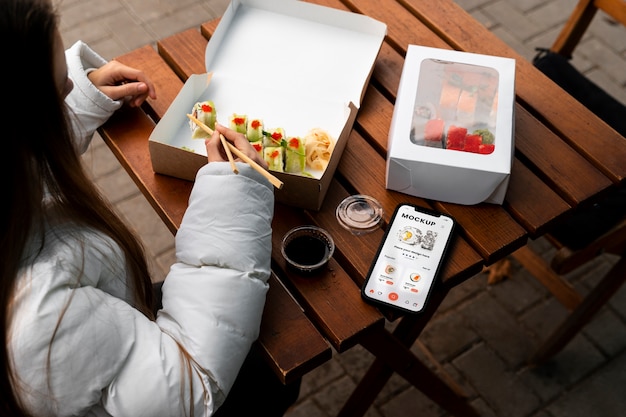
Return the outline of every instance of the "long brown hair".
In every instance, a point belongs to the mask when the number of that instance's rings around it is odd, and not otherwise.
[[[67,110],[62,97],[55,84],[53,58],[58,18],[50,0],[2,0],[0,11],[0,50],[4,56],[0,68],[1,91],[5,105],[0,114],[0,147],[0,164],[3,168],[0,177],[0,188],[8,205],[5,215],[0,217],[0,251],[3,259],[0,263],[0,338],[0,389],[2,396],[0,403],[0,415],[27,416],[15,391],[14,376],[7,346],[11,315],[11,301],[25,246],[30,236],[40,233],[49,214],[48,205],[51,197],[56,212],[78,224],[101,231],[119,244],[126,256],[129,284],[135,296],[135,306],[152,319],[152,289],[143,249],[138,240],[100,194],[84,170],[74,143]],[[49,195],[48,203],[44,202],[44,193]]]

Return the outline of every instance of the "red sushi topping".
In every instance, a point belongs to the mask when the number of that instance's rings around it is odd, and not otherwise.
[[[253,120],[251,123],[251,127],[254,129],[258,129],[260,127],[261,123],[259,120]]]
[[[279,151],[277,150],[275,150],[271,152],[270,157],[270,158],[274,159],[272,158],[277,158],[279,155]]]
[[[477,134],[468,134],[465,139],[464,151],[471,152],[478,153],[480,148],[479,148],[482,143],[482,136]]]
[[[202,104],[201,107],[202,111],[206,113],[210,113],[214,110],[213,109],[210,105],[206,104]]]
[[[236,125],[240,125],[244,123],[245,119],[241,117],[237,117],[233,118],[233,123]]]
[[[297,149],[299,147],[300,143],[299,139],[297,138],[291,138],[289,141],[289,147]]]
[[[452,125],[448,128],[447,143],[446,148],[456,150],[463,150],[465,146],[465,138],[467,133],[467,129],[465,128]]]
[[[260,152],[262,148],[262,145],[257,143],[253,144],[252,145],[255,150],[255,151]]]

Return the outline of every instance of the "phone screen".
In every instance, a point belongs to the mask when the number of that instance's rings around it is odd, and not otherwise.
[[[378,251],[375,261],[372,265],[362,290],[364,298],[412,312],[419,312],[424,308],[431,288],[437,275],[451,238],[455,222],[451,217],[407,204],[401,204],[396,210]]]

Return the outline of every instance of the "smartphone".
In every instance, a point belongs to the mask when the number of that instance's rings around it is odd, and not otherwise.
[[[403,202],[396,207],[365,281],[361,293],[364,299],[379,305],[387,306],[411,313],[418,313],[423,310],[437,278],[452,238],[456,221],[448,215]]]

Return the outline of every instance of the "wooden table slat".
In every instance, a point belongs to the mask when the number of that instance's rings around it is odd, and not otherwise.
[[[332,351],[328,343],[320,334],[312,323],[306,317],[301,309],[274,274],[269,279],[269,288],[258,340],[275,371],[281,378],[282,382],[286,384],[294,381],[332,358]]]
[[[559,216],[569,211],[571,207],[552,189],[531,172],[523,163],[516,159],[513,164],[505,204],[509,213],[528,231],[531,238],[535,238],[545,233],[554,223]],[[541,207],[537,206],[536,201],[543,201]]]
[[[516,126],[524,126],[523,130],[517,129],[515,138],[516,152],[535,164],[531,169],[542,173],[542,179],[554,189],[571,205],[575,207],[595,194],[611,185],[611,181],[589,162],[552,132],[545,126],[541,124],[525,109],[521,105],[516,105]]]
[[[196,29],[190,29],[188,30],[168,37],[157,42],[158,52],[180,78],[184,81],[188,78],[190,74],[201,74],[206,72],[204,53],[208,40]]]

